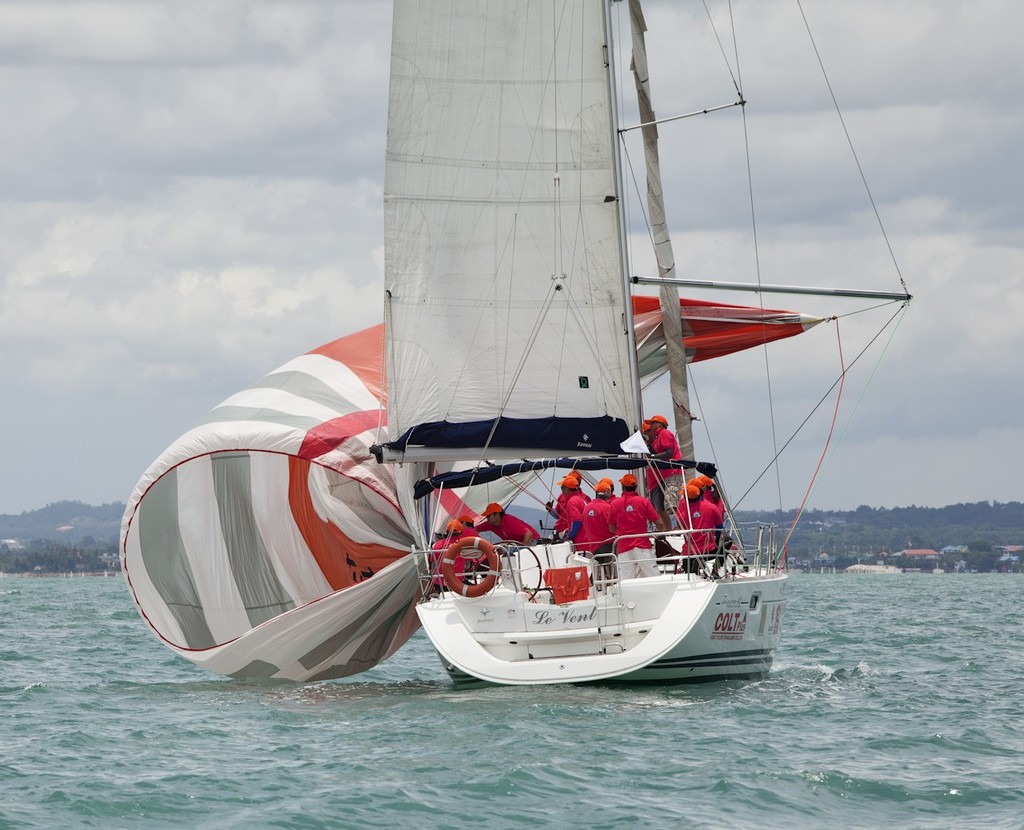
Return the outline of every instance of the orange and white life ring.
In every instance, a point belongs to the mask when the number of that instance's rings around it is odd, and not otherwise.
[[[444,550],[441,566],[441,572],[446,584],[451,591],[467,598],[474,598],[482,596],[491,590],[496,583],[500,565],[497,553],[493,544],[478,536],[460,539]],[[484,579],[475,584],[466,584],[454,569],[456,559],[465,550],[470,548],[480,551],[486,559],[488,572]]]

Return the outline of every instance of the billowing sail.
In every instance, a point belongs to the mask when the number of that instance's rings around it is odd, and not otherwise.
[[[615,452],[636,423],[620,237],[613,122],[603,4],[589,0],[523,0],[513,3],[488,3],[477,0],[395,0],[385,184],[385,271],[389,418],[396,451],[424,446],[423,458],[445,458],[447,448],[486,448],[487,457]]]
[[[413,562],[405,556],[414,538],[396,495],[403,471],[373,462],[367,447],[381,436],[382,333],[379,326],[331,343],[292,361],[216,407],[203,422],[176,441],[149,467],[130,498],[122,525],[122,565],[136,603],[147,622],[172,649],[210,670],[237,677],[270,677],[303,680],[345,676],[371,667],[401,646],[418,626],[412,607],[420,589]]]
[[[822,322],[825,318],[789,311],[728,304],[684,298],[679,301],[682,338],[687,364],[721,357],[749,348],[797,335]],[[661,306],[657,297],[638,296],[633,298],[634,322],[641,377],[646,385],[668,370],[668,357]]]

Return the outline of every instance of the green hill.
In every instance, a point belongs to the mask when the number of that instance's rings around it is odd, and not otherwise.
[[[78,544],[89,539],[99,542],[117,544],[121,519],[126,506],[122,503],[113,503],[95,506],[75,501],[59,501],[38,509],[17,514],[0,514],[0,540],[14,540],[22,544],[34,540],[44,540],[72,544]]]

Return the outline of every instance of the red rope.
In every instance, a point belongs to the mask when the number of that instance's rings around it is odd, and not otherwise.
[[[836,329],[838,348],[841,370],[840,379],[833,416],[823,449],[817,465],[806,490],[803,499],[786,536],[783,546],[782,555],[779,561],[779,569],[784,568],[788,555],[788,543],[804,511],[808,499],[813,489],[830,445],[838,417],[839,410],[845,379],[846,369],[843,355],[841,338],[839,330],[839,317],[832,318],[836,323]]]

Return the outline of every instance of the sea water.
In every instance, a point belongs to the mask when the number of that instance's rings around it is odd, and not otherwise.
[[[794,575],[790,582],[782,644],[767,680],[672,687],[572,687],[453,689],[421,631],[387,663],[348,680],[307,684],[240,682],[212,675],[173,655],[145,626],[120,578],[0,578],[0,828],[468,828],[472,827],[699,828],[1024,828],[1024,666],[1021,617],[1024,577],[1017,575],[910,575]]]

